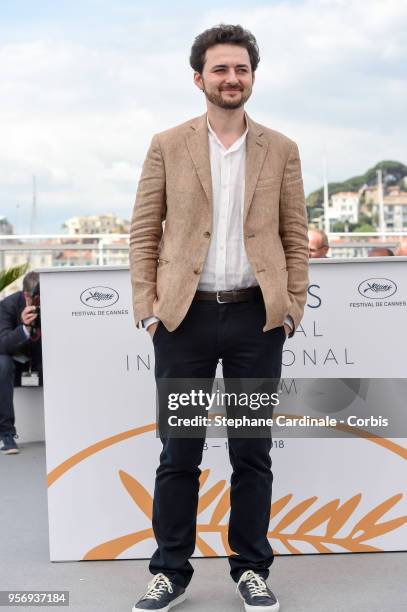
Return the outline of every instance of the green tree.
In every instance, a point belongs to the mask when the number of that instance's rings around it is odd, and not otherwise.
[[[365,224],[372,225],[372,216],[364,213],[361,213],[359,216],[358,222],[357,224],[358,226],[365,225]]]
[[[376,164],[374,167],[370,168],[363,174],[351,177],[344,181],[340,182],[330,182],[328,185],[329,196],[342,191],[357,191],[365,185],[372,186],[377,184],[377,170],[381,169],[383,173],[383,181],[385,185],[390,184],[398,184],[403,189],[407,189],[405,179],[407,176],[407,166],[399,162],[391,160],[385,160]],[[323,201],[323,187],[320,188],[309,194],[306,199],[307,206],[311,208],[322,205]]]
[[[375,229],[371,224],[367,223],[363,223],[365,224],[357,225],[351,230],[354,232],[363,232],[368,233],[375,232]]]

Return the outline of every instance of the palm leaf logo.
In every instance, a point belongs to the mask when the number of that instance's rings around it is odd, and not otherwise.
[[[407,515],[378,523],[403,497],[402,493],[395,494],[372,509],[354,524],[351,517],[362,501],[361,492],[347,500],[341,505],[340,499],[334,499],[318,507],[314,507],[319,497],[313,496],[299,502],[286,511],[287,506],[294,500],[291,493],[273,502],[271,509],[271,528],[268,533],[269,539],[273,541],[273,548],[276,555],[282,553],[274,546],[274,542],[280,542],[285,549],[295,554],[304,554],[300,544],[311,544],[319,554],[337,552],[337,546],[348,552],[380,551],[380,549],[366,542],[398,528],[407,523]],[[210,469],[201,472],[196,546],[204,556],[221,556],[204,539],[204,533],[218,533],[226,555],[234,554],[228,543],[228,514],[230,510],[230,487],[225,488],[226,480],[220,480],[204,490],[210,478]],[[110,559],[116,558],[129,548],[143,541],[155,538],[151,526],[153,501],[151,495],[136,478],[120,469],[119,476],[122,484],[140,512],[148,519],[148,525],[145,529],[104,542],[89,550],[83,560]],[[199,517],[210,506],[214,506],[208,523],[199,523]],[[302,519],[301,523],[293,530],[293,524]],[[347,534],[338,535],[341,530],[346,530]]]
[[[311,497],[295,505],[267,534],[270,539],[279,540],[291,553],[302,554],[301,550],[295,546],[292,542],[306,542],[314,547],[317,552],[324,553],[336,552],[339,545],[344,551],[354,552],[378,551],[382,549],[365,543],[367,541],[399,528],[407,522],[407,516],[403,516],[387,521],[379,523],[377,522],[403,498],[402,492],[389,498],[371,510],[367,514],[354,524],[349,525],[347,535],[338,536],[338,532],[347,525],[362,499],[362,494],[360,493],[349,499],[341,505],[339,499],[335,499],[323,505],[307,516],[295,530],[290,529],[295,520],[303,515],[307,509],[316,502],[317,497]],[[317,529],[320,533],[310,533]],[[274,550],[275,554],[279,554],[278,550]]]

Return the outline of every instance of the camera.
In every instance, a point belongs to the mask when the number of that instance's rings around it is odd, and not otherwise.
[[[30,324],[31,330],[31,336],[35,335],[37,329],[41,327],[41,319],[40,296],[40,287],[39,281],[29,293],[32,301],[32,305],[36,307],[34,312],[37,314],[37,318]]]

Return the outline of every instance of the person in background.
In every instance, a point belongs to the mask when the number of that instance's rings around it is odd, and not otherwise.
[[[396,250],[395,253],[396,256],[407,256],[407,238],[403,238]]]
[[[42,357],[40,315],[40,301],[39,272],[31,271],[23,278],[23,290],[16,292],[5,298],[0,303],[0,452],[6,455],[19,454],[19,448],[15,440],[18,436],[16,431],[13,399],[14,391],[14,386],[20,386],[23,378],[31,386],[37,386],[42,384]]]
[[[309,258],[326,258],[329,250],[329,245],[328,238],[326,234],[323,230],[317,229],[312,229],[308,231],[309,247]]]
[[[371,249],[370,249],[368,253],[368,257],[377,257],[394,256],[394,255],[393,251],[389,248],[383,247],[375,247]]]

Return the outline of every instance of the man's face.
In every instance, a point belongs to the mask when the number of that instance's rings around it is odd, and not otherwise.
[[[322,238],[320,234],[316,232],[309,232],[308,236],[309,240],[309,258],[322,258],[326,257],[329,247],[323,244]]]
[[[254,73],[252,73],[249,55],[246,48],[232,44],[218,44],[206,50],[206,59],[202,74],[194,73],[194,82],[205,94],[208,101],[218,107],[226,109],[235,109],[244,105],[251,95],[254,78]]]

